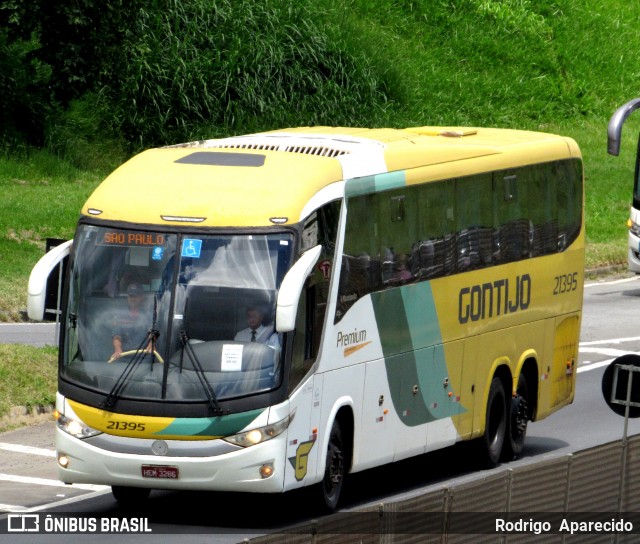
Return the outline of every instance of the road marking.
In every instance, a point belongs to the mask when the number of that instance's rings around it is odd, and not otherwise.
[[[638,276],[632,276],[634,277],[620,279],[616,280],[601,282],[584,283],[585,288],[589,287],[605,285],[614,285],[638,280]]]
[[[588,353],[593,353],[615,358],[629,353],[629,351],[619,349],[599,347],[592,348],[590,347],[581,347],[579,351],[581,354]]]
[[[101,486],[105,488],[93,492],[80,495],[32,507],[26,507],[16,506],[16,512],[21,512],[25,511],[31,513],[31,512],[46,511],[56,507],[77,503],[110,493],[112,489],[108,486]],[[0,511],[11,511],[7,509],[12,505],[0,505]],[[0,514],[0,519],[3,517]]]
[[[42,456],[47,457],[55,457],[55,451],[48,449],[20,445],[16,444],[0,442],[0,450],[3,450]]]
[[[0,512],[9,512],[14,513],[27,512],[30,510],[26,507],[22,506],[12,505],[0,503]]]
[[[57,480],[33,477],[20,476],[8,474],[0,473],[0,481],[7,481],[16,483],[33,484],[46,486],[71,488],[95,491],[106,489],[108,486],[88,484],[66,484],[61,481]]]
[[[577,372],[579,373],[597,369],[602,367],[607,366],[617,358],[623,355],[633,354],[640,355],[640,352],[631,352],[626,350],[611,348],[606,346],[622,344],[628,342],[640,342],[640,337],[627,337],[621,338],[583,342],[579,343],[579,351],[581,355],[586,353],[603,355],[608,357],[606,360],[593,362],[589,361],[583,361],[578,367]],[[634,280],[637,278],[630,278]]]
[[[586,346],[603,345],[614,344],[618,344],[628,342],[640,341],[640,336],[638,337],[630,337],[614,339],[602,340],[584,342],[580,342],[580,347]]]
[[[585,372],[593,370],[600,368],[604,366],[608,366],[611,362],[615,360],[615,359],[610,359],[602,361],[596,362],[592,362],[586,361],[577,368],[577,373]]]

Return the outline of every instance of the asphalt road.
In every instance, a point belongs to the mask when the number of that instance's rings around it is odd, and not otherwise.
[[[36,346],[55,345],[57,342],[57,332],[58,326],[54,323],[5,323],[0,325],[0,344],[8,344],[15,343],[26,344]]]
[[[543,421],[530,424],[525,448],[521,457],[513,465],[533,463],[622,438],[624,420],[606,407],[601,390],[601,380],[604,369],[615,357],[627,353],[640,353],[640,328],[635,321],[640,301],[640,278],[633,277],[592,283],[586,285],[576,400],[573,404]],[[305,491],[277,496],[248,496],[239,494],[168,492],[154,491],[146,506],[141,507],[139,515],[149,516],[154,542],[175,542],[175,535],[159,533],[181,533],[180,542],[212,542],[235,543],[259,534],[272,532],[283,526],[308,520]],[[94,486],[65,486],[57,481],[53,451],[53,422],[0,434],[0,511],[20,512],[26,510],[48,512],[59,511],[107,515],[121,514],[108,489]],[[466,449],[462,445],[354,475],[346,483],[343,507],[350,508],[405,498],[441,487],[442,483],[484,476],[487,472],[473,473],[465,459]],[[71,543],[76,537],[72,535],[31,535],[28,541],[16,535],[9,535],[3,542],[22,542]],[[630,421],[629,435],[640,433],[640,419]],[[129,542],[123,534],[116,541]],[[104,541],[115,542],[107,535],[103,535]],[[207,533],[214,537],[208,539],[201,533]],[[30,334],[19,328],[20,334]],[[503,470],[507,464],[493,470]]]

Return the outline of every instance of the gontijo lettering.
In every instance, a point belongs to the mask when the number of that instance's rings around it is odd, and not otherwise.
[[[529,307],[531,296],[531,277],[527,274],[516,276],[515,282],[505,278],[494,281],[462,288],[459,294],[459,324],[466,324],[469,320],[475,321],[525,310]]]

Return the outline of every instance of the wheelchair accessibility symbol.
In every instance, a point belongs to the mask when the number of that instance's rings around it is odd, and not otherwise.
[[[181,257],[199,258],[201,254],[202,240],[194,239],[184,239],[182,245]]]

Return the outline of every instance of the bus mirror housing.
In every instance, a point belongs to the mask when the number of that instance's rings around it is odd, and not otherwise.
[[[296,316],[300,295],[306,280],[319,258],[322,247],[318,245],[306,251],[287,273],[284,278],[280,287],[277,298],[276,313],[276,331],[279,333],[289,332],[295,329]]]
[[[52,272],[69,256],[72,239],[55,247],[45,254],[37,263],[32,270],[28,284],[27,309],[28,317],[33,320],[38,321],[45,321],[45,312],[50,309],[45,308],[46,305],[47,293],[53,289],[58,293],[58,299],[61,294],[60,290],[62,278],[59,277],[58,286],[48,286]]]
[[[627,117],[634,111],[640,107],[640,98],[637,98],[628,102],[616,110],[610,119],[607,132],[608,140],[608,145],[607,149],[608,153],[615,156],[619,155],[621,140],[621,133],[623,125]]]

